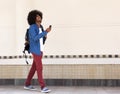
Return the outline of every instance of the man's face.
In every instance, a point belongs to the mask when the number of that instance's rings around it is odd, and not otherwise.
[[[37,23],[41,23],[42,22],[42,18],[38,15],[36,17],[36,21]]]

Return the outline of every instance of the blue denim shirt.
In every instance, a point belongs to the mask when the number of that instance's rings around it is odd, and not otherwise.
[[[32,24],[31,26],[30,24],[29,32],[29,36],[30,50],[29,48],[30,53],[35,53],[33,54],[41,55],[40,42],[39,43],[40,39],[41,38],[42,38],[47,35],[47,31],[43,31],[43,32],[39,34],[39,28],[36,24]]]

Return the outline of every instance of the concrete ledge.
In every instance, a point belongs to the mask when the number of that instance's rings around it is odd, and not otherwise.
[[[120,58],[81,58],[83,59],[77,58],[78,59],[74,58],[70,58],[62,59],[53,58],[55,59],[47,58],[48,59],[43,58],[43,60],[42,58],[43,64],[47,65],[51,65],[49,64],[53,65],[56,64],[54,65],[58,64],[58,65],[62,64],[66,65],[67,64],[120,64]],[[19,66],[23,65],[25,65],[23,66],[27,65],[25,60],[24,58],[20,59],[0,59],[0,65],[21,65]],[[26,60],[30,63],[28,65],[31,65],[33,60],[34,59],[28,59]]]

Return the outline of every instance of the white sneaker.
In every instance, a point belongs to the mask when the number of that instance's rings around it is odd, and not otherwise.
[[[24,86],[24,89],[29,90],[38,90],[31,85],[27,86]]]
[[[40,91],[43,93],[48,93],[52,91],[46,87],[45,87]]]

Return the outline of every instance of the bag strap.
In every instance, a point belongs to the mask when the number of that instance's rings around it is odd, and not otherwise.
[[[27,65],[29,64],[27,60],[27,56],[25,52],[25,49],[23,52],[23,56],[25,57],[25,61]]]

